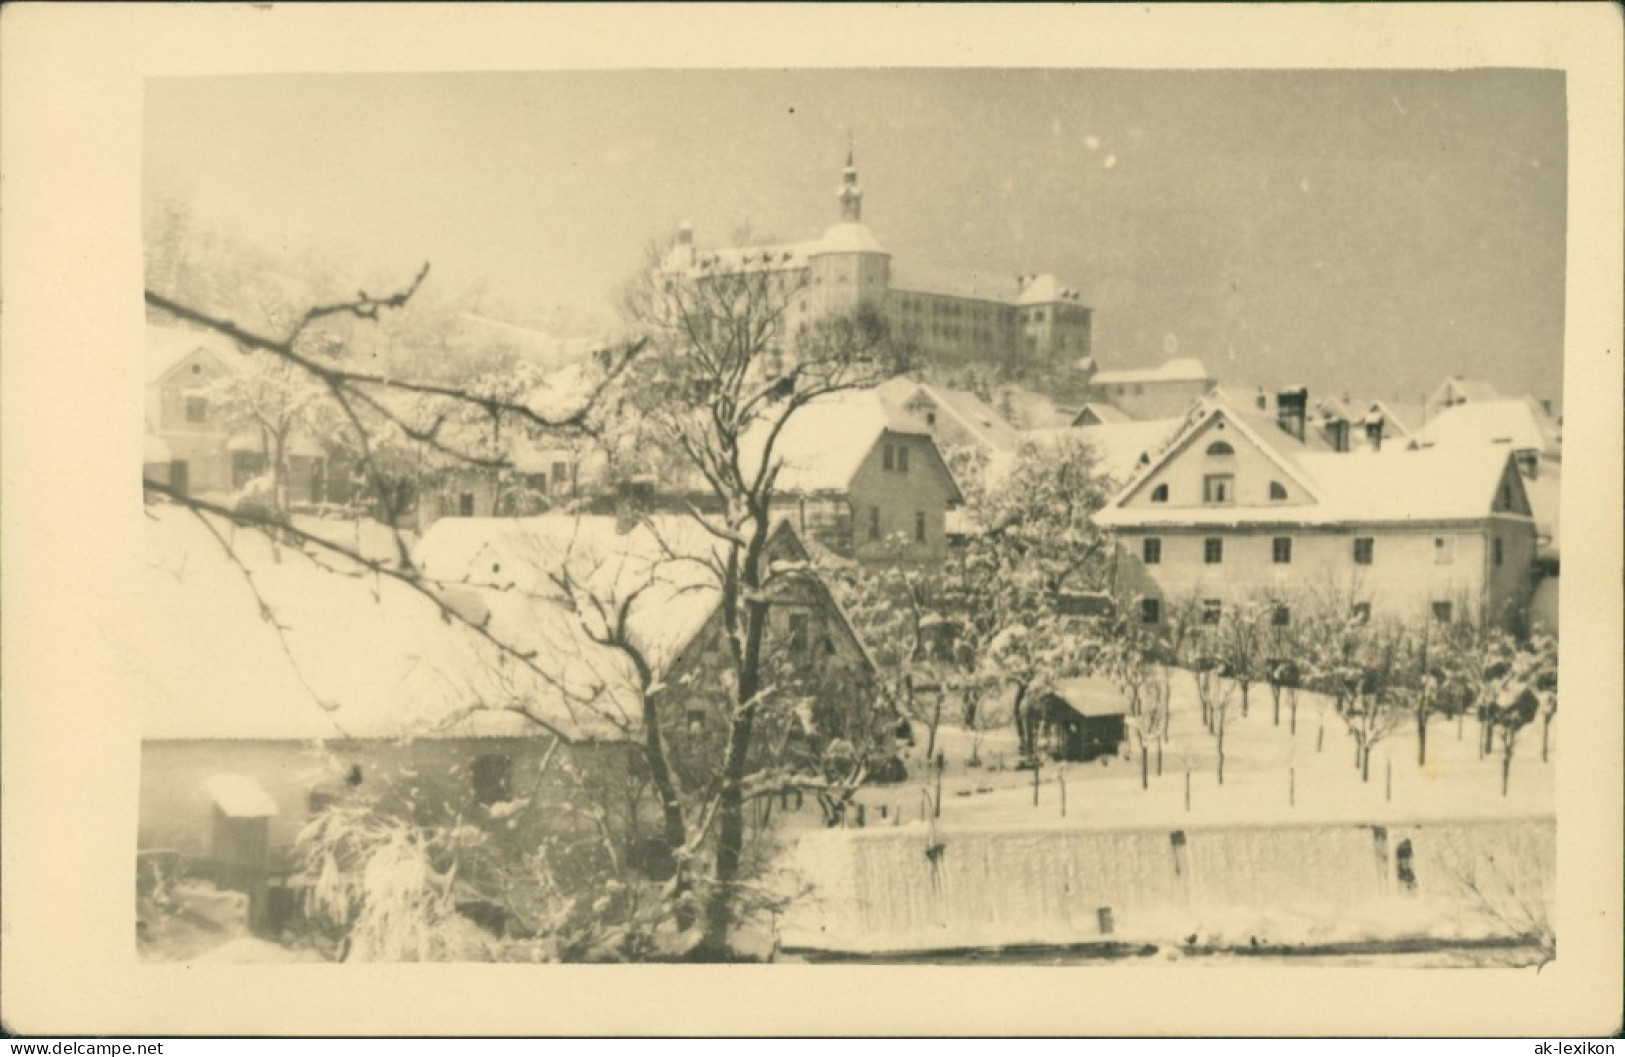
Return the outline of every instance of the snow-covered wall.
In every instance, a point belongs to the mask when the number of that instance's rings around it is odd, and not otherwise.
[[[1186,830],[942,829],[933,834],[924,825],[884,829],[826,831],[804,837],[791,855],[796,875],[811,889],[780,922],[783,946],[869,951],[1116,940],[1227,945],[1333,943],[1430,937],[1453,939],[1538,931],[1550,918],[1556,824],[1550,818],[1498,821],[1430,822],[1388,827],[1344,824],[1206,828]]]

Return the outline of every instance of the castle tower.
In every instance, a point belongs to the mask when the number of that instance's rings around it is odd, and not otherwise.
[[[808,253],[815,300],[821,313],[851,312],[861,305],[882,306],[888,293],[890,256],[862,221],[862,189],[859,183],[853,154],[850,147],[841,185],[837,193],[840,205],[840,220],[830,228]]]

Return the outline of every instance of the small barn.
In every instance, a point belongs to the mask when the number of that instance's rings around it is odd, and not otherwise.
[[[1127,702],[1121,691],[1107,679],[1090,676],[1062,681],[1041,699],[1038,735],[1040,751],[1060,760],[1082,762],[1115,755],[1126,737],[1125,721]]]

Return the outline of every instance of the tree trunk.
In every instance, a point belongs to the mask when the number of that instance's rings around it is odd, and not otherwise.
[[[1149,755],[1148,748],[1142,737],[1140,744],[1140,773],[1142,785],[1142,790],[1148,790],[1149,786]]]
[[[935,749],[935,742],[941,717],[943,691],[939,688],[936,698],[931,721],[928,730],[928,742],[925,757],[928,760],[932,759]],[[912,695],[912,688],[909,693]]]
[[[1361,765],[1362,782],[1368,782],[1369,780],[1371,749],[1367,743],[1361,746]]]
[[[1509,741],[1503,754],[1502,769],[1502,794],[1504,799],[1508,794],[1509,787],[1510,769],[1513,755],[1511,742]]]
[[[1014,697],[1013,718],[1018,736],[1018,748],[1023,758],[1034,758],[1036,754],[1036,745],[1031,729],[1032,724],[1030,716],[1025,715],[1023,708],[1027,687],[1026,683],[1019,683]]]
[[[1295,688],[1288,691],[1289,700],[1290,722],[1289,733],[1295,736],[1297,723],[1298,705],[1298,692]]]
[[[1280,719],[1280,707],[1281,691],[1278,686],[1271,684],[1272,710],[1272,726],[1278,727]]]
[[[739,563],[732,590],[724,577],[723,607],[725,628],[740,596],[746,597],[744,642],[737,666],[737,708],[726,744],[717,807],[718,831],[712,887],[707,899],[704,934],[696,954],[703,960],[727,960],[730,956],[727,939],[733,916],[733,887],[739,875],[745,829],[742,792],[761,682],[761,658],[768,603],[759,600],[761,585],[758,570],[766,544],[766,517],[758,519],[756,533]]]
[[[1418,742],[1418,767],[1425,767],[1427,760],[1428,711],[1424,709],[1418,709],[1416,715]]]
[[[1224,782],[1224,764],[1225,760],[1224,749],[1225,718],[1223,710],[1217,712],[1217,774],[1218,784],[1222,786]]]
[[[643,720],[645,731],[645,752],[652,782],[660,799],[663,819],[663,830],[666,843],[673,853],[683,848],[687,841],[685,824],[678,795],[672,778],[665,751],[656,702],[646,696],[643,705]]]
[[[1548,762],[1549,736],[1550,726],[1553,718],[1551,713],[1547,713],[1543,718],[1542,727],[1542,735],[1541,758],[1543,763]]]
[[[1246,681],[1242,681],[1240,686],[1241,690],[1242,712],[1243,717],[1248,717],[1250,709],[1250,683]]]
[[[1157,761],[1156,772],[1158,777],[1163,776],[1163,741],[1159,740],[1157,748]]]

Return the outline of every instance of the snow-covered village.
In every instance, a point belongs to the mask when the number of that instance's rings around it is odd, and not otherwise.
[[[189,78],[149,83],[144,121],[145,373],[143,616],[115,636],[142,710],[135,948],[146,962],[687,962],[1212,965],[1540,966],[1556,958],[1555,875],[1566,140],[1563,81],[1540,72],[826,71]]]

